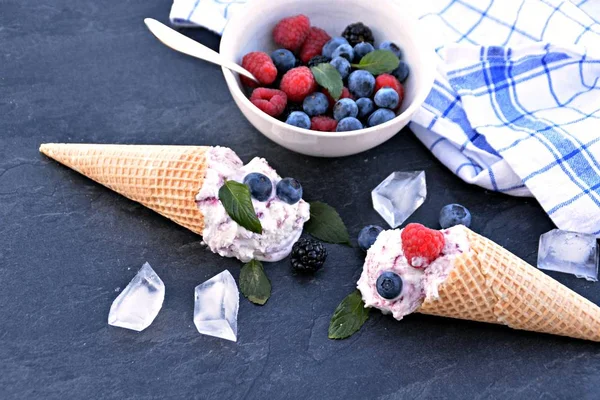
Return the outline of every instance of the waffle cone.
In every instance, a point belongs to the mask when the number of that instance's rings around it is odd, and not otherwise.
[[[136,201],[198,234],[202,234],[204,227],[204,219],[195,202],[195,197],[203,183],[207,167],[205,154],[209,147],[193,146],[129,145],[83,144],[41,144],[40,151],[45,155],[132,200]]]
[[[514,255],[494,242],[467,229],[467,233],[472,251],[455,258],[455,264],[446,281],[439,286],[439,298],[435,299],[427,297],[419,309],[418,313],[485,322],[503,324],[515,329],[547,333],[600,342],[600,307],[579,295]]]

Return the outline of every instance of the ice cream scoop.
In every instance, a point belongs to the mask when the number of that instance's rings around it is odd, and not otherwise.
[[[600,341],[600,307],[574,292],[487,238],[481,236],[463,226],[456,226],[442,231],[445,241],[444,249],[438,258],[423,269],[412,267],[404,255],[400,230],[383,231],[369,251],[357,286],[367,307],[375,307],[399,320],[412,312],[476,321],[501,324],[517,329],[554,334],[595,341]],[[377,280],[385,272],[396,273],[402,280],[402,289],[398,297],[387,299],[378,293]]]

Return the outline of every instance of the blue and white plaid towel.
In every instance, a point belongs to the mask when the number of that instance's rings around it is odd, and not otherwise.
[[[417,136],[445,165],[466,182],[515,196],[534,196],[559,228],[600,235],[600,24],[591,16],[600,14],[600,0],[428,0],[413,2],[436,47],[439,58],[438,75],[432,91],[410,126]],[[249,0],[174,0],[170,18],[174,25],[202,26],[221,33],[229,16]]]

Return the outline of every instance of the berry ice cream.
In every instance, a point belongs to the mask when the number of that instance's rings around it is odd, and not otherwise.
[[[438,298],[438,286],[444,282],[452,268],[454,258],[470,250],[469,242],[463,226],[458,226],[443,230],[439,236],[433,231],[416,224],[411,224],[406,228],[411,229],[411,247],[407,247],[408,243],[403,243],[403,230],[389,230],[381,232],[374,243],[368,251],[362,274],[357,284],[366,307],[375,307],[386,313],[392,313],[393,317],[400,320],[406,315],[416,311],[421,305],[426,297]],[[425,242],[431,237],[440,240],[442,245],[438,248],[439,242],[433,245]],[[416,243],[416,238],[421,236],[425,239],[420,243]],[[419,255],[415,253],[416,249],[422,249],[423,254]],[[405,248],[410,251],[410,259],[407,259]],[[431,252],[437,253],[435,257],[431,257]],[[409,241],[404,234],[405,242]]]
[[[255,158],[245,165],[231,149],[219,147],[214,147],[207,152],[208,169],[201,189],[196,197],[197,204],[204,217],[203,239],[210,250],[224,257],[235,257],[244,262],[254,259],[262,261],[278,261],[290,254],[293,245],[300,237],[304,224],[310,217],[309,205],[301,199],[302,192],[287,180],[283,180],[263,158]],[[253,194],[252,202],[263,229],[262,234],[253,233],[242,227],[230,218],[218,198],[219,190],[226,180],[249,183]],[[265,182],[271,186],[265,189]]]

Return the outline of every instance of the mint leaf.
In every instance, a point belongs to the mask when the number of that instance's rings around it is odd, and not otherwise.
[[[346,244],[350,245],[349,236],[347,229],[339,215],[334,208],[322,202],[310,202],[310,219],[305,223],[304,228],[306,232],[319,239],[326,242],[338,244]]]
[[[328,63],[322,63],[310,68],[318,84],[326,89],[329,93],[333,99],[338,100],[342,93],[343,88],[343,84],[341,76],[337,69],[332,65]]]
[[[360,329],[368,318],[370,309],[366,308],[359,291],[355,290],[342,301],[335,310],[330,322],[328,333],[329,339],[343,339],[349,337]]]
[[[247,185],[234,181],[226,181],[219,191],[219,199],[230,217],[241,226],[252,232],[262,234],[262,227],[260,222],[257,217],[252,203],[250,191]]]
[[[240,289],[243,295],[251,302],[260,305],[265,305],[271,294],[271,284],[265,273],[262,263],[256,260],[252,260],[243,266],[240,272],[239,282],[240,284]]]
[[[377,75],[390,72],[397,68],[400,61],[398,57],[389,50],[376,50],[367,54],[360,60],[359,64],[352,64],[353,67],[365,70],[374,75]]]

